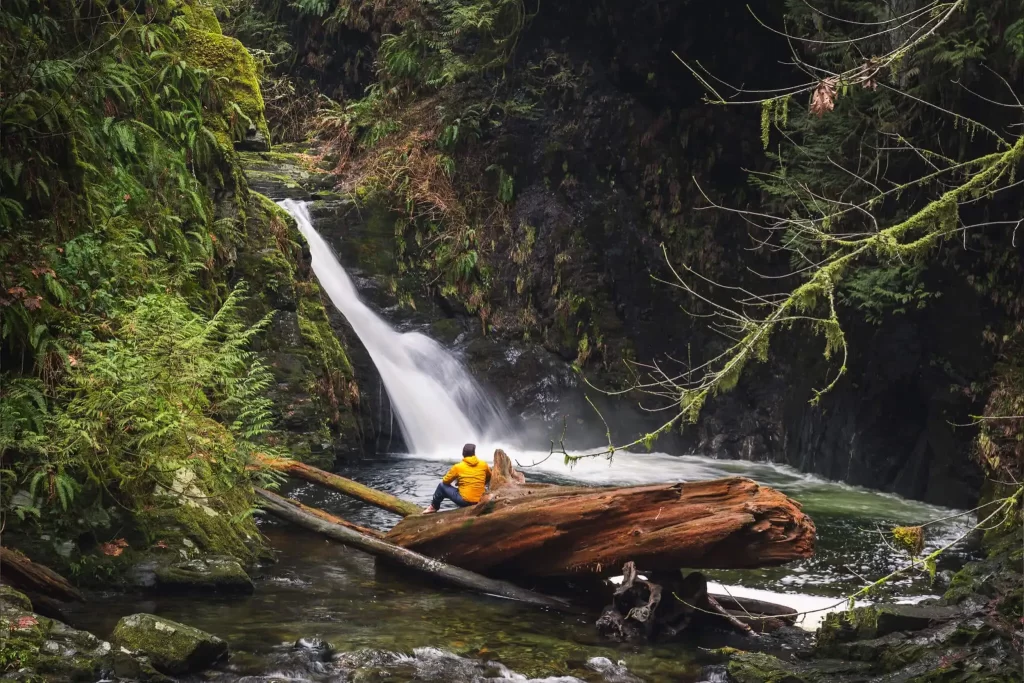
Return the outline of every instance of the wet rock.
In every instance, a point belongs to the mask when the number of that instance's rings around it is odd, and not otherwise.
[[[380,650],[362,650],[340,654],[335,660],[336,664],[349,673],[350,683],[367,683],[388,680],[410,680],[441,683],[464,681],[503,683],[510,681],[556,683],[583,683],[580,679],[570,676],[559,676],[540,679],[529,679],[521,674],[512,671],[498,661],[482,661],[464,657],[436,648],[425,647],[414,649],[411,656],[406,654]]]
[[[251,579],[235,558],[226,556],[209,556],[157,567],[155,573],[157,587],[171,590],[228,592],[233,593],[253,593],[254,587]]]
[[[24,606],[29,603],[26,597],[13,589],[5,588],[0,599],[0,648],[3,652],[6,667],[17,671],[16,680],[58,682],[96,681],[109,665],[111,645],[89,633],[75,629],[59,621],[34,613]]]
[[[155,669],[148,657],[137,655],[122,649],[116,649],[111,654],[111,663],[109,671],[118,678],[134,681],[142,681],[146,683],[174,683],[174,679],[164,675]]]
[[[630,673],[627,668],[624,661],[614,662],[605,657],[591,657],[586,664],[587,668],[602,675],[603,680],[609,683],[640,683],[640,679]]]
[[[332,657],[334,649],[331,644],[316,637],[304,637],[299,639],[293,644],[293,649],[306,653],[311,657],[323,661],[327,661]]]
[[[225,655],[228,649],[227,644],[219,638],[198,629],[150,614],[135,614],[121,618],[114,630],[112,640],[115,647],[146,656],[158,671],[172,675],[194,672],[210,665]]]
[[[948,621],[960,615],[960,610],[954,606],[894,605],[862,607],[847,611],[828,615],[822,624],[818,635],[819,649],[828,650],[833,644],[861,640],[870,640],[903,631],[919,631],[934,625]]]
[[[737,683],[764,683],[768,681],[775,683],[809,683],[815,679],[798,672],[795,666],[770,655],[757,653],[741,652],[733,655],[727,666],[727,671],[731,679]]]
[[[240,158],[250,189],[275,200],[288,198],[297,199],[311,199],[314,195],[329,191],[335,184],[334,176],[314,166],[295,148],[297,152],[273,152],[263,149],[251,149],[241,152]]]
[[[255,127],[250,127],[247,132],[245,138],[234,143],[234,146],[237,151],[258,152],[270,152],[271,145],[264,132]]]

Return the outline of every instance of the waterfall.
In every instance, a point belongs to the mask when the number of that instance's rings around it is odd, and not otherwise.
[[[288,199],[278,202],[296,221],[310,248],[314,273],[336,308],[343,314],[367,350],[381,377],[408,447],[415,454],[444,454],[450,457],[460,454],[463,443],[499,438],[509,433],[501,408],[472,377],[462,363],[435,341],[417,332],[399,332],[368,307],[360,298],[352,282],[330,247],[314,228],[305,202]]]

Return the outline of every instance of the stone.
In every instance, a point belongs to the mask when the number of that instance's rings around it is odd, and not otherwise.
[[[108,663],[111,649],[110,644],[97,638],[90,633],[72,628],[63,623],[23,609],[23,603],[16,591],[5,592],[5,599],[0,602],[0,633],[3,637],[1,646],[8,667],[17,669],[18,677],[14,680],[66,682],[91,682],[97,680]]]
[[[315,637],[301,637],[293,644],[293,649],[299,651],[306,653],[310,658],[320,661],[329,661],[333,655],[334,651],[334,647],[330,643]]]
[[[208,556],[160,566],[155,569],[156,587],[174,590],[227,592],[234,593],[252,593],[254,589],[252,580],[235,558],[227,556]]]
[[[960,615],[960,611],[957,607],[934,605],[883,605],[877,606],[860,607],[844,612],[829,614],[823,622],[818,633],[819,649],[829,649],[833,644],[861,640],[873,640],[893,633],[919,631],[954,618]]]
[[[0,585],[0,611],[5,611],[8,609],[14,609],[28,611],[32,611],[32,604],[29,598],[24,594],[7,585]]]
[[[748,652],[737,652],[731,656],[727,666],[729,678],[737,683],[810,683],[815,679],[806,676],[798,671],[795,666],[771,655]]]
[[[198,629],[150,614],[141,613],[123,617],[118,623],[112,635],[112,643],[117,648],[123,648],[129,652],[147,657],[157,671],[171,675],[177,675],[198,671],[212,664],[227,654],[228,648],[226,642],[217,637]]]
[[[237,151],[258,152],[269,152],[271,148],[271,144],[262,130],[254,126],[250,126],[247,131],[245,138],[234,143],[234,146]]]

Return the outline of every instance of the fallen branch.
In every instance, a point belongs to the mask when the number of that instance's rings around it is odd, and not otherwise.
[[[76,601],[84,601],[84,596],[62,576],[44,565],[34,562],[19,551],[0,546],[0,575],[5,583],[22,590],[35,592],[67,602]]]
[[[407,567],[434,577],[449,584],[483,593],[504,597],[539,606],[566,611],[576,611],[569,603],[561,599],[547,596],[519,587],[507,582],[493,579],[459,568],[395,545],[376,537],[358,532],[348,526],[338,525],[318,516],[305,512],[276,494],[257,488],[256,493],[262,498],[265,509],[283,519],[373,555],[386,558]]]
[[[403,517],[419,513],[421,509],[418,505],[364,485],[352,480],[294,460],[278,459],[258,454],[254,456],[257,463],[270,469],[317,483],[349,496],[397,514]]]
[[[377,538],[384,538],[384,533],[375,529],[360,526],[338,517],[318,508],[308,506],[294,499],[281,497],[283,500],[294,506],[301,511],[319,518],[327,522],[345,527],[357,532]]]

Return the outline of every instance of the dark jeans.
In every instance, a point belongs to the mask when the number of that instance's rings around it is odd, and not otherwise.
[[[450,500],[458,507],[466,507],[474,504],[463,499],[456,486],[442,482],[436,487],[431,504],[434,508],[439,510],[444,499],[446,498]]]

